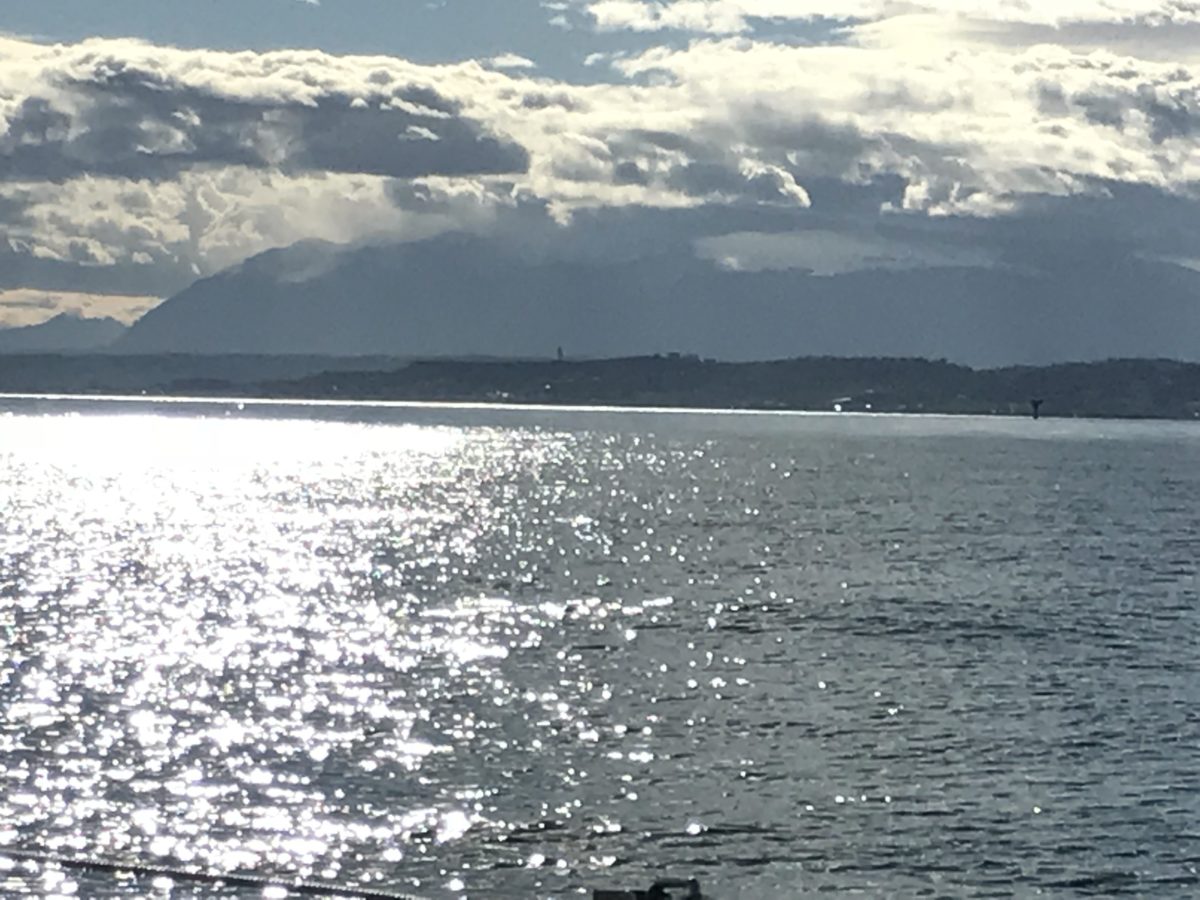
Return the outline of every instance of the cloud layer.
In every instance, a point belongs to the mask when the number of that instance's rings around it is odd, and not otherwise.
[[[427,73],[392,61],[385,67],[367,69],[364,60],[343,61],[318,53],[233,54],[174,50],[131,42],[93,41],[71,47],[43,47],[9,40],[0,42],[0,111],[6,126],[0,141],[3,178],[61,181],[85,174],[158,180],[201,165],[278,169],[285,172],[324,172],[404,177],[522,172],[528,163],[523,149],[486,133],[480,124],[461,115],[460,106],[439,92]]]
[[[827,19],[842,21],[872,21],[914,14],[927,14],[998,22],[1055,25],[1078,22],[1161,24],[1200,21],[1200,5],[1182,0],[1057,0],[1045,3],[1031,3],[1024,0],[843,0],[839,4],[823,0],[588,0],[586,10],[599,29],[649,31],[672,29],[727,35],[751,31],[755,20],[809,21]]]
[[[1040,6],[1003,0],[828,3],[816,0],[583,0],[552,4],[547,14],[580,16],[597,30],[596,83],[574,84],[540,76],[536,60],[507,54],[434,66],[386,56],[335,56],[314,51],[217,53],[109,39],[57,46],[0,38],[0,250],[36,272],[77,271],[75,289],[99,291],[100,271],[122,271],[121,293],[145,270],[147,294],[217,270],[266,248],[311,238],[342,242],[427,236],[448,229],[496,230],[541,215],[563,229],[587,212],[616,209],[689,211],[697,237],[720,237],[722,215],[741,255],[780,265],[791,247],[801,268],[841,233],[839,266],[995,265],[996,254],[979,247],[932,253],[927,233],[945,220],[982,242],[1004,233],[1004,221],[1057,222],[1084,204],[1134,252],[1155,258],[1195,258],[1187,240],[1200,234],[1192,201],[1200,176],[1200,69],[1181,48],[1200,25],[1200,5],[1182,0],[1077,0]],[[1161,245],[1162,228],[1124,229],[1131,189],[1173,200],[1174,246]],[[663,35],[661,43],[635,51],[606,51],[603,35],[617,32]],[[792,236],[753,250],[754,234],[783,231]],[[925,249],[895,255],[896,241]]]

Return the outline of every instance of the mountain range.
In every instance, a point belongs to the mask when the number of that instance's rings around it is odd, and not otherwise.
[[[0,353],[74,353],[101,350],[109,347],[126,332],[127,326],[112,318],[89,318],[70,313],[62,313],[42,323],[14,328],[0,329]]]
[[[1200,273],[1172,264],[1126,257],[1084,268],[1065,263],[1039,272],[1003,266],[873,270],[819,276],[793,268],[738,272],[697,256],[687,247],[613,261],[521,249],[513,243],[460,233],[410,243],[351,247],[309,242],[267,252],[195,284],[150,311],[113,345],[116,352],[160,352],[429,356],[550,357],[561,347],[570,358],[680,352],[731,360],[786,358],[809,355],[945,357],[975,366],[1131,357],[1200,358]]]
[[[59,316],[43,325],[0,332],[0,352],[104,350],[121,354],[297,354],[331,356],[550,358],[561,349],[569,359],[679,352],[732,361],[817,356],[942,358],[977,367],[1137,357],[1200,360],[1200,274],[1179,265],[1124,256],[1083,267],[1064,260],[1034,270],[1005,265],[881,268],[822,275],[799,269],[738,270],[697,256],[689,244],[609,260],[460,232],[407,243],[348,246],[309,241],[261,254],[182,290],[126,329],[115,321]]]

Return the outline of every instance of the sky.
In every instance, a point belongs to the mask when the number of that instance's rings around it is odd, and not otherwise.
[[[823,279],[867,271],[974,270],[1061,273],[1122,260],[1200,271],[1200,146],[1200,4],[1182,0],[911,0],[210,0],[194,5],[145,0],[42,0],[0,7],[0,324],[27,324],[68,309],[132,319],[159,300],[262,251],[308,239],[343,242],[410,240],[458,229],[526,239],[603,259],[682,242],[723,271],[789,269]]]

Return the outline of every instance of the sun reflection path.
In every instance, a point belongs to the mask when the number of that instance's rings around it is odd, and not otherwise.
[[[0,557],[5,563],[1,611],[8,652],[0,680],[5,706],[0,739],[0,843],[231,871],[287,872],[301,878],[378,878],[414,857],[432,858],[473,831],[502,828],[489,801],[497,787],[425,774],[433,768],[462,766],[456,755],[490,733],[501,733],[519,691],[501,667],[513,650],[535,647],[558,618],[481,590],[513,576],[474,575],[481,591],[446,602],[442,584],[470,581],[482,538],[523,539],[504,511],[515,476],[539,469],[556,444],[544,436],[515,446],[511,435],[478,430],[123,416],[19,419],[22,453],[4,459],[10,470]],[[570,708],[558,702],[552,714],[570,719]]]

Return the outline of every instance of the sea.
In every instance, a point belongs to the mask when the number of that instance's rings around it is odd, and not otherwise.
[[[0,414],[0,897],[287,898],[290,889],[195,883],[160,873],[99,870],[6,856],[5,849],[79,861],[327,883],[424,898],[571,898],[600,889],[647,889],[657,878],[698,879],[706,898],[1200,896],[1200,424],[1042,419],[599,410],[407,405],[298,404],[3,398]]]

